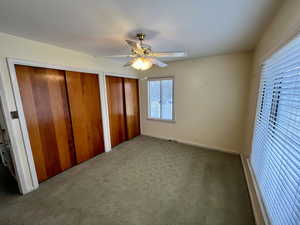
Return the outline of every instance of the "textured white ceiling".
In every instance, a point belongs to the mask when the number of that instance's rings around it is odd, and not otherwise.
[[[187,51],[189,57],[194,57],[249,50],[253,49],[261,34],[280,4],[283,0],[150,0],[40,0],[0,0],[0,31],[19,36],[85,52],[97,56],[105,56],[115,54],[125,54],[130,52],[123,39],[133,38],[137,31],[142,31],[147,34],[146,43],[151,44],[155,51]]]

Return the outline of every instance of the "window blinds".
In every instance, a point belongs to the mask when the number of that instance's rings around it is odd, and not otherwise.
[[[251,163],[271,225],[300,225],[300,36],[280,50],[264,63],[261,76],[260,91],[257,110],[255,133],[254,134],[251,158]]]

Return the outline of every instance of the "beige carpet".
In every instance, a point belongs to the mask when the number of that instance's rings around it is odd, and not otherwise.
[[[4,202],[0,200],[0,225],[136,225],[250,225],[255,225],[244,176],[239,156],[214,151],[143,136],[141,136],[117,146],[112,152],[103,154],[69,170],[41,184],[38,190],[25,196],[12,197]]]

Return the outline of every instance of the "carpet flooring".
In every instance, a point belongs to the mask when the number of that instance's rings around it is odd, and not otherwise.
[[[42,183],[39,189],[25,196],[15,196],[0,202],[0,225],[255,225],[241,163],[239,156],[224,153],[144,136],[141,136],[117,146],[111,153],[105,153],[66,171]]]

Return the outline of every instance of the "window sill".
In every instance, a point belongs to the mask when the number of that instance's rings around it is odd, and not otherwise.
[[[152,118],[147,118],[147,120],[161,122],[172,123],[176,123],[176,121],[174,120],[158,119]]]

